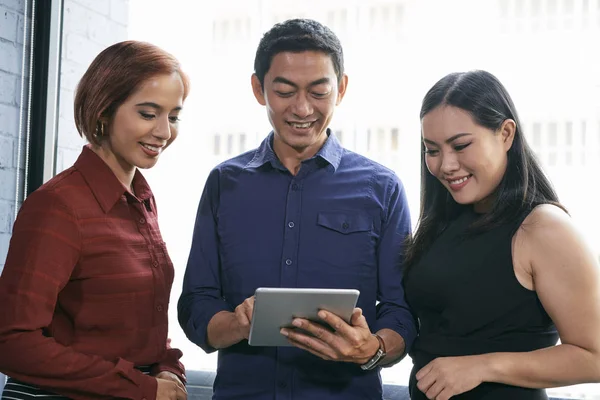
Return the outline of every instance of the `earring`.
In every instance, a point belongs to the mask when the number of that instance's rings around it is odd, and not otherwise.
[[[101,137],[105,136],[104,135],[104,125],[102,122],[98,121],[97,123],[96,136]]]

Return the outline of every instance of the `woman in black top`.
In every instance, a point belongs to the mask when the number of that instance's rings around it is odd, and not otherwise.
[[[420,334],[411,351],[414,365],[410,383],[411,399],[548,399],[543,388],[600,381],[600,283],[598,262],[577,232],[526,142],[512,100],[503,86],[494,76],[484,71],[449,74],[435,84],[424,98],[421,113],[423,143],[421,199],[422,203],[418,227],[407,248],[404,281],[407,299],[419,321]],[[562,344],[555,346],[559,336]]]

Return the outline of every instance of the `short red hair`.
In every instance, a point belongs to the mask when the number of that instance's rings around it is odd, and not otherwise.
[[[180,63],[174,56],[160,48],[149,43],[137,41],[123,41],[110,46],[101,52],[90,65],[77,86],[74,104],[75,123],[79,134],[91,143],[100,144],[99,139],[96,135],[100,119],[112,120],[117,109],[143,82],[157,75],[178,73],[183,83],[184,89],[183,100],[187,97],[189,90],[189,78],[181,69]]]

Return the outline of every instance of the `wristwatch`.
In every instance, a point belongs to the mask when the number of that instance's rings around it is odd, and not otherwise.
[[[379,363],[386,355],[386,351],[385,344],[382,338],[377,334],[372,334],[377,338],[379,342],[379,348],[373,357],[366,363],[361,365],[361,369],[365,370],[365,371],[374,369]]]

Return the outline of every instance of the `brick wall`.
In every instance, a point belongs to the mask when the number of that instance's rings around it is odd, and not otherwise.
[[[129,0],[64,0],[63,46],[61,75],[59,123],[58,134],[57,173],[69,167],[77,157],[84,142],[80,139],[74,126],[72,106],[74,90],[78,81],[91,61],[101,50],[109,45],[127,38],[127,27],[129,15]],[[21,172],[19,177],[22,186],[23,176],[24,156],[21,157],[21,164],[17,165],[19,113],[21,87],[24,19],[25,0],[0,0],[0,274],[5,263],[15,211],[15,189],[18,167]],[[0,373],[0,393],[4,383],[4,378]],[[22,145],[22,155],[25,148],[23,140]],[[25,71],[29,70],[26,64]]]
[[[23,46],[24,14],[24,0],[0,0],[0,274],[4,266],[10,238],[15,209],[15,204],[17,169],[23,167],[23,161],[19,167],[17,158],[18,143],[19,111],[21,87],[21,80],[23,76],[22,62]],[[4,385],[4,376],[0,373],[0,393]]]
[[[73,95],[76,84],[95,55],[108,45],[127,38],[127,28],[129,0],[64,0],[63,48],[60,95],[57,166],[58,173],[71,165],[79,153],[84,142],[78,135],[73,122]],[[19,114],[19,105],[21,88],[24,17],[25,0],[0,0],[0,272],[5,262],[15,210],[15,188],[17,176],[17,161]],[[21,173],[24,163],[24,142],[22,142]],[[23,176],[22,172],[19,178],[22,182]]]
[[[0,272],[4,266],[14,217],[15,204],[17,169],[23,167],[23,158],[19,167],[17,164],[19,113],[19,109],[22,75],[23,34],[24,22],[24,0],[0,0]]]

